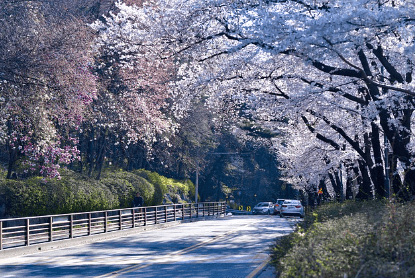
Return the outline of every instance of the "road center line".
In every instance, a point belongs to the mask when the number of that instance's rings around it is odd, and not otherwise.
[[[163,256],[162,259],[167,259],[179,255],[187,253],[224,238],[239,231],[248,226],[253,225],[265,220],[264,219],[257,222],[244,225],[236,229],[214,237],[214,238],[206,240],[202,242],[186,248],[171,253]],[[134,264],[116,271],[113,271],[104,275],[96,276],[96,278],[107,278],[111,277],[112,278],[117,277],[120,275],[132,272],[158,263],[149,262],[145,263]]]

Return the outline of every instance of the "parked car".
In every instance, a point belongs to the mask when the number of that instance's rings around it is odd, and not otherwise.
[[[286,199],[277,199],[276,203],[274,205],[274,214],[279,214],[280,212],[281,206],[285,200]]]
[[[302,218],[304,217],[304,208],[300,201],[298,200],[285,200],[283,204],[281,205],[280,216],[281,217],[287,216],[290,215],[298,216]]]
[[[252,209],[252,213],[255,214],[274,214],[274,204],[271,202],[260,202]]]

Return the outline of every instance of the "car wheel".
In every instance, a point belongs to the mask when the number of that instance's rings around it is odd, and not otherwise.
[[[268,210],[267,213],[267,215],[270,215],[270,210]]]
[[[282,213],[280,211],[280,218],[283,218],[284,217]]]

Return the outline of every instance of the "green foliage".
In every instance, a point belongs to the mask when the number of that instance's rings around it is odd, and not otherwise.
[[[3,196],[2,199],[4,200],[8,214],[13,215],[19,215],[23,216],[36,215],[46,214],[48,206],[49,206],[48,202],[47,189],[45,185],[41,183],[39,178],[32,178],[24,182],[12,180],[3,180],[1,187],[0,192]]]
[[[6,216],[16,217],[55,214],[113,209],[125,207],[130,207],[133,199],[138,190],[145,200],[144,205],[158,205],[162,204],[166,193],[175,194],[182,194],[185,198],[190,193],[195,192],[194,185],[189,181],[180,182],[175,180],[164,177],[152,172],[143,170],[137,170],[133,172],[129,172],[121,170],[108,170],[102,173],[102,179],[98,180],[92,179],[72,171],[65,169],[61,169],[61,179],[51,179],[45,180],[40,177],[33,177],[29,179],[21,180],[6,180],[4,172],[0,172],[0,205],[5,203],[6,209]]]
[[[189,198],[189,196],[194,196],[195,192],[195,187],[191,181],[187,180],[180,182],[180,181],[162,176],[155,172],[151,172],[146,170],[140,169],[132,172],[141,176],[150,181],[154,185],[155,191],[153,201],[153,205],[158,205],[162,204],[165,194],[169,193],[171,195],[179,195],[183,196],[181,198],[175,197],[176,201],[181,200],[179,199]]]
[[[62,170],[61,180],[54,179],[48,180],[44,180],[40,177],[34,177],[24,180],[0,180],[0,201],[4,202],[6,206],[6,214],[9,216],[28,216],[52,214],[110,209],[119,207],[119,203],[115,195],[112,194],[105,185],[97,181],[83,177],[73,172]]]
[[[184,191],[188,191],[189,193],[189,197],[192,198],[195,196],[196,190],[195,186],[191,180],[189,179],[187,179],[182,182],[185,186],[182,190]],[[199,199],[199,196],[198,197]]]
[[[340,204],[330,204],[324,205],[314,211],[314,215],[308,215],[306,221],[292,234],[278,240],[273,249],[273,261],[280,273],[280,277],[415,277],[415,216],[413,212],[415,207],[414,203],[397,204],[393,203],[389,204],[377,201],[368,201],[364,202],[351,202]]]
[[[131,207],[132,202],[136,192],[140,192],[144,199],[144,205],[154,205],[155,185],[136,173],[119,170],[117,171],[108,171],[104,173],[101,182],[105,184],[110,190],[114,194],[118,196],[120,207]]]

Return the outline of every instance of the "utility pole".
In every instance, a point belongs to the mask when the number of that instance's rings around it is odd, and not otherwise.
[[[198,180],[199,172],[199,168],[198,166],[196,170],[196,174],[195,189],[195,202],[197,205],[198,201]]]

